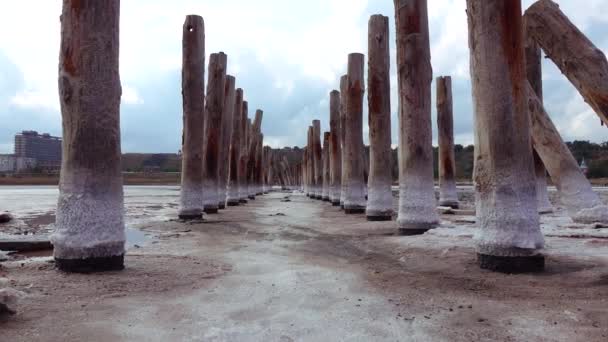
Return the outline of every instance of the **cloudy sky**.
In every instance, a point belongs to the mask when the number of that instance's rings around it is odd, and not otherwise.
[[[391,21],[393,143],[397,142],[396,90],[393,1],[387,0],[318,0],[296,1],[274,0],[122,0],[121,19],[121,76],[123,87],[121,115],[123,152],[177,152],[181,141],[181,28],[185,14],[199,14],[205,18],[207,54],[223,50],[229,56],[229,73],[237,76],[237,85],[244,89],[251,113],[258,107],[265,111],[263,127],[266,143],[274,147],[304,145],[307,125],[314,119],[321,118],[324,129],[328,126],[329,92],[338,87],[340,77],[345,71],[347,54],[353,52],[366,53],[367,23],[371,14],[385,14]],[[14,134],[26,128],[58,135],[62,134],[57,90],[57,73],[61,0],[13,0],[0,3],[0,101],[0,153],[12,153]],[[472,144],[472,110],[469,73],[465,0],[429,0],[433,76],[452,75],[454,88],[456,144]],[[602,142],[608,140],[608,131],[558,70],[548,59],[544,65],[545,105],[566,140],[581,139]],[[608,26],[608,0],[586,0],[583,6],[579,0],[559,0],[561,7],[598,47],[608,52],[608,37],[605,33]],[[533,0],[524,0],[524,7],[529,6]]]

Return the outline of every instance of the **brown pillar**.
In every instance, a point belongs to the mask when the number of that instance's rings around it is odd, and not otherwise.
[[[456,171],[454,146],[453,111],[452,81],[450,76],[437,77],[436,84],[438,136],[439,149],[438,153],[439,167],[439,182],[440,194],[439,205],[449,207],[456,209],[460,207],[457,194],[455,169]]]
[[[121,169],[120,120],[121,87],[119,73],[119,20],[120,0],[89,1],[64,0],[61,21],[61,38],[59,72],[59,94],[63,123],[63,155],[55,231],[51,238],[54,246],[55,265],[61,270],[71,272],[90,272],[124,269],[125,235],[123,189]]]
[[[264,150],[263,143],[264,135],[259,133],[257,144],[258,144],[257,148],[256,159],[256,170],[255,174],[256,178],[256,195],[259,196],[263,195],[263,175],[264,167],[263,169]]]
[[[431,92],[432,72],[430,54],[427,4],[427,0],[395,0],[397,37],[397,57],[399,100],[399,118],[400,122],[399,141],[399,181],[400,185],[398,227],[401,233],[407,235],[420,234],[439,225],[434,188],[431,113]]]
[[[530,122],[526,100],[526,80],[523,31],[520,0],[505,1],[493,0],[467,0],[467,9],[469,29],[469,43],[471,54],[471,74],[475,114],[475,179],[477,214],[480,231],[477,237],[477,253],[481,268],[510,273],[541,271],[544,267],[544,257],[538,253],[544,244],[539,224],[539,216],[536,207],[536,192],[530,132]]]
[[[306,146],[303,150],[302,166],[303,176],[303,190],[307,197],[308,196],[309,196],[308,173],[308,146]]]
[[[251,143],[253,139],[252,128],[253,127],[251,118],[247,118],[246,151],[247,158],[246,159],[246,173],[245,198],[249,200],[251,196],[250,192],[252,187],[251,182],[251,173],[250,164],[252,156],[250,152]]]
[[[526,67],[527,73],[527,78],[542,104],[543,99],[542,80],[542,53],[540,48],[536,42],[527,34],[525,44]],[[546,174],[547,172],[543,163],[539,155],[534,150],[533,152],[536,180],[537,200],[539,213],[549,213],[554,212],[548,196]]]
[[[578,223],[592,223],[599,222],[608,223],[608,206],[604,205],[600,198],[593,190],[588,180],[579,168],[578,164],[557,130],[531,85],[528,83],[528,105],[532,122],[532,137],[535,148],[541,158],[558,190],[562,204],[566,207],[571,218]]]
[[[233,113],[233,129],[229,151],[229,175],[227,199],[227,206],[237,206],[240,204],[238,174],[239,162],[241,151],[242,124],[243,90],[239,88],[235,93],[235,97]]]
[[[241,121],[241,136],[240,147],[239,164],[237,176],[238,178],[238,183],[239,203],[247,203],[248,194],[247,191],[247,174],[248,152],[248,140],[249,128],[250,122],[248,118],[248,102],[244,100],[242,104]]]
[[[321,129],[320,120],[313,120],[312,124],[313,130],[313,148],[314,156],[313,160],[314,166],[314,177],[313,181],[314,185],[314,193],[313,198],[320,200],[322,199],[322,174],[323,170],[322,161]]]
[[[341,156],[342,152],[341,139],[340,110],[340,92],[335,90],[330,93],[330,129],[331,133],[330,148],[330,185],[329,194],[330,200],[334,206],[340,206],[342,161]]]
[[[227,198],[227,185],[229,177],[229,168],[230,156],[229,154],[232,135],[234,106],[235,102],[235,79],[233,76],[227,75],[225,85],[225,99],[223,108],[220,153],[219,175],[218,182],[218,209],[225,209]]]
[[[263,116],[263,111],[258,109],[255,116],[253,124],[250,129],[249,151],[248,170],[248,195],[249,199],[254,200],[256,195],[258,192],[258,183],[256,165],[258,161],[259,145],[259,141],[261,132],[261,128]]]
[[[347,100],[345,132],[345,151],[346,160],[343,165],[346,169],[346,177],[344,180],[347,184],[346,194],[344,202],[344,207],[346,214],[352,214],[365,213],[366,204],[365,193],[365,187],[363,171],[363,129],[362,124],[364,85],[364,54],[354,53],[349,55],[348,60],[348,79]]]
[[[330,166],[329,145],[331,134],[330,132],[324,132],[322,162],[323,160],[322,184],[322,200],[329,202],[330,200],[329,195],[330,173]]]
[[[222,122],[222,117],[224,104],[227,62],[227,57],[223,52],[211,54],[208,70],[208,78],[207,93],[205,107],[205,116],[204,125],[205,129],[204,142],[203,169],[203,200],[205,213],[210,214],[216,214],[218,211],[218,187]]]
[[[340,80],[340,132],[341,154],[341,184],[340,203],[341,209],[344,209],[344,202],[346,195],[347,190],[346,173],[346,158],[347,160],[346,151],[345,141],[346,135],[346,116],[348,84],[348,79],[347,75],[343,75]]]
[[[309,126],[307,134],[307,142],[308,140],[307,149],[307,159],[308,187],[308,191],[307,196],[310,198],[314,198],[314,155],[313,132],[313,126]]]
[[[608,125],[608,61],[603,51],[595,46],[567,17],[559,8],[558,4],[550,0],[538,0],[525,12],[526,32],[537,42],[547,55],[578,90],[589,105],[593,108],[604,124]]]
[[[391,127],[390,74],[389,29],[389,18],[381,15],[373,15],[369,20],[368,43],[369,54],[368,69],[368,96],[369,114],[368,118],[370,146],[370,157],[368,183],[368,197],[366,214],[368,221],[391,221],[393,212],[392,179],[390,166],[391,162]]]
[[[204,95],[205,55],[205,45],[204,22],[202,16],[190,15],[186,17],[183,27],[182,56],[183,61],[182,70],[183,123],[182,152],[182,167],[179,218],[184,220],[201,219],[203,214],[203,164],[202,160],[203,152],[204,102]]]

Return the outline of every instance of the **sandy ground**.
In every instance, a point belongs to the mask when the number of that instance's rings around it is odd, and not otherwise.
[[[282,202],[286,194],[274,193],[214,216],[206,216],[206,221],[189,224],[166,220],[146,221],[134,225],[153,238],[128,252],[126,271],[96,275],[69,275],[56,271],[49,256],[4,262],[0,270],[0,277],[8,278],[13,287],[28,294],[17,307],[18,314],[0,320],[0,340],[7,341],[608,341],[608,230],[574,225],[559,213],[543,217],[543,230],[547,236],[547,270],[541,275],[503,275],[480,270],[476,265],[472,237],[475,232],[474,217],[443,216],[442,227],[419,237],[394,237],[395,222],[367,223],[362,215],[346,216],[326,203],[310,200],[301,195],[290,195],[291,202]]]

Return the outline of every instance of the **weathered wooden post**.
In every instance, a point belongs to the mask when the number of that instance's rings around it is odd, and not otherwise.
[[[579,167],[577,162],[564,142],[531,85],[527,83],[528,106],[532,122],[532,137],[535,148],[542,160],[559,192],[561,202],[565,206],[574,222],[581,223],[608,223],[608,208],[593,190],[590,183]]]
[[[421,234],[439,225],[434,188],[432,144],[431,109],[431,92],[432,72],[430,54],[427,0],[395,0],[397,39],[397,57],[399,100],[399,179],[400,187],[398,225],[400,232],[405,235]]]
[[[274,152],[270,146],[264,146],[264,154],[265,158],[264,163],[264,194],[267,194],[271,192],[273,184],[273,176],[272,163]]]
[[[526,66],[527,78],[542,104],[543,99],[542,78],[542,53],[540,48],[536,42],[528,35],[525,38],[525,46]],[[541,158],[540,157],[535,150],[533,151],[535,171],[538,209],[539,213],[547,213],[554,212],[548,196],[546,174],[547,172]]]
[[[247,174],[248,152],[248,138],[249,130],[248,107],[248,102],[244,100],[242,104],[241,123],[241,137],[240,146],[241,152],[239,158],[239,164],[237,178],[238,176],[239,196],[239,202],[243,204],[247,202],[248,195],[247,190]]]
[[[322,184],[322,200],[329,202],[330,200],[329,195],[330,173],[330,163],[329,146],[330,142],[331,134],[330,132],[324,132],[322,163],[323,161]]]
[[[320,200],[322,199],[322,177],[323,173],[322,156],[321,133],[321,127],[320,120],[313,120],[312,124],[313,130],[313,144],[314,160],[313,158],[314,166],[314,193],[313,198]]]
[[[208,78],[207,93],[205,105],[205,116],[204,125],[205,129],[204,142],[203,169],[203,191],[204,211],[208,214],[216,214],[218,211],[218,188],[220,153],[220,144],[222,125],[222,116],[224,104],[227,63],[227,57],[223,52],[211,54],[208,70]]]
[[[347,189],[346,174],[346,166],[345,166],[347,157],[346,154],[346,139],[346,116],[348,84],[348,75],[343,75],[340,80],[340,132],[341,154],[341,182],[340,205],[341,209],[344,209],[344,200],[346,196]]]
[[[368,197],[366,214],[368,221],[388,221],[392,219],[393,210],[392,181],[391,168],[391,127],[390,76],[389,27],[389,18],[381,15],[373,15],[369,20],[368,43],[369,54],[368,67],[368,97],[369,113],[368,120],[369,124],[370,156],[368,184]]]
[[[331,133],[330,148],[330,200],[333,206],[340,206],[342,161],[341,156],[342,152],[341,139],[340,110],[340,93],[335,90],[330,93],[330,129]]]
[[[235,79],[232,75],[227,75],[225,85],[225,94],[222,118],[222,126],[221,137],[219,170],[218,187],[218,208],[222,210],[225,209],[227,200],[227,185],[229,178],[230,147],[232,135],[235,98],[236,93],[235,86]]]
[[[59,72],[59,94],[63,123],[63,155],[55,231],[52,238],[56,266],[62,271],[83,273],[124,269],[125,235],[123,189],[121,169],[120,114],[121,86],[119,72],[119,22],[120,0],[89,1],[64,0],[61,21],[61,38]]]
[[[264,148],[263,144],[264,140],[264,136],[261,132],[258,136],[257,146],[256,163],[255,171],[256,181],[256,195],[261,197],[264,193],[263,188],[263,173],[264,167],[263,163],[264,155]]]
[[[233,132],[231,138],[229,153],[230,157],[229,168],[229,176],[227,200],[227,206],[237,206],[240,204],[238,172],[239,166],[239,162],[241,151],[242,124],[243,90],[239,87],[235,93],[235,97],[233,113]]]
[[[347,183],[347,187],[344,202],[344,209],[346,214],[360,214],[365,213],[366,204],[365,193],[365,186],[363,172],[363,162],[362,158],[363,152],[363,117],[364,75],[364,55],[359,53],[353,53],[348,56],[347,90],[345,134],[345,139],[346,161],[342,164],[346,169],[346,177],[342,180]]]
[[[258,191],[258,181],[257,166],[259,154],[259,142],[260,138],[262,121],[263,117],[263,110],[257,109],[255,116],[254,121],[250,128],[249,150],[248,171],[248,198],[254,201]]]
[[[204,79],[205,71],[205,43],[204,22],[202,17],[194,15],[188,15],[183,26],[182,55],[182,81],[183,115],[182,162],[181,184],[179,218],[184,220],[201,219],[203,215],[203,164],[202,159],[203,153],[204,99],[205,83]]]
[[[303,185],[303,190],[305,194],[308,198],[309,194],[308,181],[308,146],[305,146],[303,150],[302,163],[302,167],[303,181],[302,179]]]
[[[456,180],[455,170],[456,172],[454,144],[452,83],[450,75],[443,77],[438,77],[436,81],[437,111],[438,134],[439,152],[438,150],[439,170],[439,178],[440,196],[439,205],[449,207],[456,209],[460,207],[457,194]]]
[[[477,237],[478,260],[481,268],[510,273],[540,271],[544,269],[544,258],[539,252],[544,243],[539,224],[530,130],[530,122],[526,99],[526,77],[522,18],[520,0],[467,0],[467,7],[471,61],[471,75],[475,113],[475,179],[477,214],[480,231]]]
[[[314,159],[313,126],[309,126],[307,133],[307,142],[308,140],[307,149],[307,168],[308,180],[307,178],[308,185],[308,189],[307,196],[310,198],[314,198]]]
[[[589,105],[593,108],[604,124],[608,125],[608,61],[602,50],[598,48],[575,26],[559,8],[558,4],[550,0],[539,0],[526,10],[525,15],[526,32],[537,42],[547,55],[578,90]]]
[[[255,145],[253,144],[255,137],[253,130],[253,126],[252,121],[249,117],[247,123],[247,178],[247,189],[246,187],[247,198],[250,200],[255,200],[255,196],[253,193],[253,176],[252,178],[253,170],[253,165],[255,158],[254,159]]]

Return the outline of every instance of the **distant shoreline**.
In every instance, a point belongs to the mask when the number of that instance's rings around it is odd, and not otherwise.
[[[139,185],[143,186],[148,185],[180,185],[180,173],[123,173],[124,185]],[[21,185],[58,185],[59,181],[59,175],[44,175],[33,175],[11,176],[0,177],[0,186]],[[590,181],[593,186],[608,186],[608,179],[604,178],[592,179]],[[458,185],[473,185],[470,181],[463,180],[458,182]],[[394,185],[398,185],[398,183],[394,183]]]
[[[123,173],[123,180],[124,185],[180,185],[180,173]],[[14,176],[0,177],[0,186],[17,185],[59,185],[59,175],[25,175],[23,176]]]

